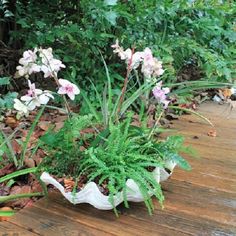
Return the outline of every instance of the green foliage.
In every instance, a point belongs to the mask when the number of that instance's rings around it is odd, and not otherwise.
[[[30,168],[16,171],[12,173],[7,175],[0,178],[0,183],[4,182],[5,181],[10,180],[16,177],[27,174],[31,173],[35,173],[37,170],[37,168],[35,167],[31,168]]]
[[[88,137],[80,134],[81,131],[91,125],[91,116],[80,116],[74,115],[69,119],[65,122],[63,128],[56,132],[48,131],[45,135],[41,137],[42,147],[46,148],[48,151],[54,158],[46,158],[46,159],[43,165],[49,173],[55,174],[60,176],[67,173],[75,176],[77,172],[78,167],[80,158],[82,157],[80,149],[84,144],[84,142]]]
[[[8,0],[1,0],[0,3],[0,15],[2,16],[0,20],[1,23],[1,21],[5,21],[9,18],[13,17],[14,15],[11,10],[9,6],[10,5]]]
[[[8,77],[1,77],[0,80],[0,86],[5,85],[9,85],[10,83],[10,78]]]
[[[105,182],[109,191],[109,199],[114,206],[114,195],[118,194],[123,191],[125,204],[128,208],[126,180],[131,178],[137,183],[150,213],[154,210],[149,193],[154,194],[161,204],[164,199],[160,186],[154,178],[150,168],[161,167],[165,168],[166,162],[172,161],[178,164],[182,169],[191,170],[189,164],[178,154],[182,151],[190,150],[183,148],[183,138],[178,136],[168,138],[164,141],[157,141],[153,136],[154,128],[151,132],[144,127],[132,127],[132,114],[127,114],[127,110],[131,108],[139,113],[140,118],[147,119],[145,112],[149,101],[149,92],[155,83],[144,83],[143,78],[138,78],[138,71],[132,71],[127,79],[129,87],[124,94],[124,99],[120,106],[121,89],[119,89],[124,82],[124,68],[116,62],[110,45],[118,38],[124,48],[135,46],[137,50],[149,47],[154,51],[155,56],[161,56],[165,72],[162,78],[167,86],[173,88],[170,95],[187,96],[195,90],[225,86],[231,82],[235,75],[235,65],[236,51],[234,47],[236,36],[234,18],[236,14],[236,5],[230,1],[219,2],[215,0],[207,1],[167,1],[154,0],[144,1],[139,0],[129,1],[105,0],[69,0],[65,6],[64,1],[52,0],[43,2],[30,0],[16,2],[15,18],[17,27],[11,34],[13,43],[15,39],[24,43],[24,47],[28,49],[36,46],[53,47],[58,55],[67,66],[62,77],[80,85],[83,101],[80,116],[73,114],[65,123],[63,128],[56,132],[49,130],[41,139],[39,145],[47,150],[48,156],[44,160],[40,168],[58,176],[70,175],[76,179],[80,176],[85,174],[89,181],[94,181],[100,185]],[[186,65],[190,66],[196,66],[204,80],[196,81],[184,81],[180,83],[177,79]],[[42,109],[32,126],[24,144],[20,162],[22,167],[29,139],[42,113]],[[1,146],[0,151],[12,155],[6,137],[3,145]],[[11,107],[10,98],[5,101],[6,96],[0,100],[0,107]],[[9,78],[1,78],[0,85],[9,85]],[[209,122],[196,112],[195,114]],[[87,128],[91,132],[84,132]],[[108,70],[106,62],[110,65]],[[4,134],[0,139],[4,140]],[[200,78],[189,78],[192,80]],[[176,109],[180,107],[171,107]]]
[[[3,109],[11,109],[13,108],[14,100],[16,97],[17,99],[18,93],[16,92],[9,92],[5,95],[0,96],[0,108]]]
[[[180,167],[183,169],[187,170],[191,170],[191,168],[190,166],[178,153],[185,150],[183,147],[184,138],[181,136],[171,136],[167,138],[166,142],[164,142],[158,143],[158,149],[162,154],[163,158],[166,160],[175,162]]]
[[[24,162],[27,150],[28,150],[28,145],[30,141],[30,139],[37,124],[44,110],[45,106],[43,106],[36,116],[28,133],[24,142],[19,142],[19,143],[22,147],[22,151],[19,159],[18,157],[17,157],[11,143],[11,140],[17,132],[21,127],[16,128],[12,134],[7,137],[5,133],[2,131],[0,131],[0,160],[3,160],[3,156],[5,155],[7,161],[13,162],[16,168],[20,168],[24,167]],[[32,151],[32,155],[33,155],[38,147],[36,144],[35,150]]]
[[[18,167],[23,167],[26,154],[28,145],[30,141],[30,139],[40,119],[44,111],[45,107],[46,106],[42,106],[42,107],[35,118],[34,121],[31,126],[29,131],[28,132],[25,140],[22,145],[22,150],[20,158],[18,165]]]
[[[114,206],[114,195],[119,194],[123,190],[125,204],[128,208],[127,195],[126,197],[127,189],[126,183],[127,179],[133,179],[137,184],[143,196],[146,205],[150,214],[154,208],[149,194],[153,193],[162,205],[164,198],[160,187],[149,168],[164,167],[166,161],[174,161],[181,167],[185,169],[190,169],[188,163],[181,157],[178,154],[183,145],[183,139],[177,136],[168,138],[167,140],[158,142],[154,139],[148,139],[148,133],[144,131],[141,127],[133,127],[131,124],[133,114],[128,114],[127,118],[116,124],[110,122],[108,128],[98,131],[95,135],[89,136],[80,135],[83,130],[92,126],[91,119],[85,116],[77,116],[73,117],[67,121],[62,129],[56,133],[48,133],[40,139],[50,155],[45,158],[41,166],[42,169],[59,176],[71,176],[76,179],[82,175],[86,175],[89,181],[98,181],[97,184],[100,185],[106,182],[109,193],[109,199]],[[81,151],[82,145],[86,150]]]
[[[116,38],[120,39],[125,48],[135,45],[137,49],[149,46],[155,51],[156,55],[160,55],[166,69],[164,79],[168,81],[175,81],[183,66],[195,64],[203,71],[203,77],[213,80],[230,81],[235,77],[235,64],[236,52],[235,48],[236,36],[235,26],[236,6],[233,1],[225,1],[221,2],[217,0],[205,1],[187,1],[183,0],[173,1],[150,0],[145,2],[140,0],[130,1],[74,0],[67,1],[66,5],[61,1],[57,0],[40,2],[31,0],[25,5],[23,1],[17,1],[16,8],[16,22],[19,28],[11,33],[13,37],[25,43],[25,49],[41,45],[55,47],[57,53],[68,66],[67,76],[77,81],[81,86],[85,84],[88,78],[92,78],[98,87],[104,76],[101,69],[102,63],[98,60],[99,54],[98,47],[105,56],[106,61],[113,62],[113,68],[119,67],[112,57],[110,46]],[[118,79],[118,75],[111,79]],[[100,85],[99,92],[103,86]]]
[[[0,109],[9,109],[13,108],[14,99],[17,97],[18,93],[16,92],[8,92],[7,94],[3,95],[2,96],[0,92]],[[1,77],[0,80],[0,88],[4,87],[2,86],[6,86],[10,85],[10,77]]]
[[[14,163],[17,168],[18,164],[18,161],[12,146],[11,144],[11,140],[14,135],[16,132],[15,130],[8,138],[3,131],[0,131],[0,160],[3,164],[3,155],[5,155],[7,157],[7,161],[15,162]]]

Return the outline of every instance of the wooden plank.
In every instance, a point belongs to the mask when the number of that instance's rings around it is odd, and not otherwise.
[[[57,194],[51,194],[48,200],[39,201],[35,206],[43,211],[51,212],[54,214],[62,214],[70,220],[83,224],[89,227],[99,228],[107,232],[111,235],[170,235],[190,235],[183,232],[177,231],[174,227],[170,228],[159,224],[150,227],[150,225],[148,222],[138,219],[126,216],[120,215],[118,219],[112,210],[110,211],[106,211],[98,210],[87,204],[82,204],[74,206],[64,199],[61,195]],[[151,218],[147,213],[147,209],[143,209],[142,212]]]
[[[223,191],[231,193],[235,193],[236,187],[236,182],[233,180],[226,180],[220,176],[208,174],[209,173],[194,172],[194,170],[187,172],[177,168],[174,172],[171,178],[177,180],[182,181],[184,185],[184,183],[190,183],[194,184],[198,186],[204,186],[209,188],[210,189],[216,189],[220,191]]]
[[[19,225],[29,231],[36,233],[40,235],[51,236],[67,236],[88,235],[86,236],[113,235],[103,231],[102,227],[98,228],[90,227],[79,223],[65,216],[65,212],[63,211],[58,212],[58,214],[54,214],[53,212],[38,208],[34,207],[31,207],[26,209],[21,210],[18,214],[10,219],[9,222]]]
[[[31,232],[12,223],[8,222],[0,222],[0,235],[3,236],[33,236],[38,235],[38,234]]]
[[[205,114],[209,117],[213,117],[211,118],[214,119],[214,117],[222,117],[229,121],[235,118],[236,118],[236,114],[235,109],[232,109],[231,111],[229,104],[219,105],[213,102],[207,101],[209,102],[204,102],[197,110],[203,114]]]
[[[163,183],[163,188],[165,191],[166,200],[165,202],[166,208],[174,211],[177,210],[188,214],[197,216],[215,221],[219,223],[222,223],[236,227],[236,193],[229,193],[194,185],[186,182],[183,186],[183,182],[172,179]]]
[[[222,167],[227,166],[233,166],[233,169],[236,164],[236,151],[231,149],[225,149],[220,146],[212,148],[209,147],[209,142],[206,144],[205,145],[197,143],[196,141],[188,140],[189,141],[185,142],[186,146],[191,146],[197,153],[197,157],[195,158],[189,158],[186,156],[189,160],[196,159],[196,161],[201,161],[201,159],[216,161],[217,163],[221,163],[224,165],[221,165]]]
[[[210,137],[206,134],[212,129],[210,128],[205,128],[200,126],[202,125],[199,125],[199,129],[196,128],[198,127],[192,127],[189,125],[183,124],[181,123],[182,127],[176,123],[174,123],[175,130],[171,131],[173,132],[169,132],[164,136],[171,135],[176,135],[180,134],[184,136],[187,143],[196,144],[205,146],[209,146],[213,149],[212,150],[216,147],[220,147],[224,150],[231,150],[236,151],[236,133],[233,132],[233,130],[231,131],[224,130],[224,131],[217,129],[217,137]],[[236,123],[234,123],[235,127]]]
[[[219,175],[223,178],[231,180],[236,181],[236,162],[232,162],[227,160],[222,157],[221,161],[220,158],[217,160],[213,158],[209,157],[205,158],[205,154],[201,155],[200,154],[198,158],[192,157],[190,157],[184,154],[181,156],[184,156],[187,161],[191,164],[194,172],[203,173],[209,173],[214,175],[214,174],[219,176]],[[221,155],[223,156],[223,152]]]
[[[198,131],[202,131],[204,128],[206,132],[208,129],[212,129],[212,126],[201,119],[196,117],[195,115],[186,115],[179,117],[179,119],[173,120],[174,121],[170,122],[170,126],[174,125],[172,124],[176,125],[174,128],[179,126],[180,127],[184,129],[193,128],[197,130]],[[217,128],[220,132],[229,131],[232,129],[232,125],[236,124],[235,123],[235,119],[229,119],[231,120],[226,119],[223,117],[219,117],[211,119],[210,119],[209,115],[205,118],[208,118],[213,124],[216,130]],[[233,135],[233,132],[230,134]]]
[[[198,150],[201,157],[200,159],[194,159],[186,156],[192,166],[193,170],[189,172],[176,168],[171,178],[162,184],[166,198],[164,210],[161,210],[156,200],[154,202],[156,209],[153,216],[149,216],[143,203],[130,203],[130,209],[127,209],[121,204],[118,208],[121,214],[117,219],[112,211],[104,211],[98,210],[87,204],[82,204],[74,206],[68,202],[60,195],[56,193],[51,194],[49,199],[43,199],[37,202],[33,207],[24,209],[10,219],[10,222],[0,223],[0,233],[4,229],[8,233],[17,229],[24,235],[94,235],[162,235],[170,236],[175,235],[193,235],[232,236],[236,235],[236,131],[231,127],[235,127],[236,123],[236,119],[226,119],[225,107],[220,106],[213,104],[208,104],[201,107],[200,111],[208,117],[215,123],[218,136],[214,138],[207,136],[207,132],[212,128],[195,117],[191,115],[181,117],[180,120],[174,121],[173,127],[178,130],[171,133],[178,133],[186,135],[186,144],[190,144]],[[236,118],[236,113],[234,110],[229,116]]]
[[[130,216],[148,224],[151,227],[157,227],[157,230],[159,225],[165,226],[169,228],[174,229],[179,232],[184,233],[190,235],[223,235],[232,236],[236,235],[236,227],[230,227],[224,224],[216,222],[212,220],[202,218],[198,216],[191,215],[186,212],[180,212],[178,208],[174,209],[175,208],[168,208],[167,204],[164,210],[155,210],[154,214],[151,217],[146,214],[144,214],[143,209],[143,204],[131,203],[130,205],[130,209],[124,209],[122,214]],[[172,236],[172,234],[169,235]]]
[[[168,209],[168,207],[163,211],[159,209],[155,211],[153,216],[149,216],[143,203],[131,203],[130,209],[125,209],[122,205],[118,208],[121,212],[119,219],[116,219],[112,211],[100,211],[86,204],[75,206],[72,205],[56,194],[50,195],[49,205],[50,203],[50,208],[42,201],[36,206],[44,209],[48,209],[49,211],[58,212],[63,211],[65,215],[71,219],[74,219],[76,215],[78,221],[86,223],[93,221],[93,225],[102,225],[109,232],[116,235],[134,235],[134,229],[138,231],[137,235],[158,235],[158,233],[161,235],[177,235],[178,231],[182,235],[186,234],[189,235],[195,235],[199,230],[199,226],[204,232],[208,232],[207,236],[215,230],[226,233],[233,233],[232,229],[226,225],[205,218],[203,219],[196,216],[187,214],[184,212],[179,212],[178,210]]]

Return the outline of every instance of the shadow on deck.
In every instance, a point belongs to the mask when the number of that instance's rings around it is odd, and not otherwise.
[[[74,206],[69,203],[56,193],[51,194],[48,199],[42,199],[36,203],[33,207],[23,209],[8,221],[0,223],[0,235],[21,235],[25,236],[30,235],[46,235],[50,236],[57,235],[131,235],[166,235],[170,236],[187,235],[197,235],[230,236],[236,235],[236,111],[229,112],[229,107],[210,103],[206,103],[201,106],[200,111],[214,123],[217,131],[217,137],[209,137],[207,134],[211,127],[199,119],[191,115],[182,116],[180,120],[176,120],[172,126],[176,130],[172,132],[183,134],[186,138],[186,144],[190,144],[198,151],[200,158],[187,158],[192,166],[192,172],[186,172],[177,168],[171,178],[167,181],[163,183],[163,188],[166,199],[164,211],[160,209],[157,202],[154,202],[157,208],[152,216],[149,216],[143,203],[130,203],[130,209],[126,209],[121,205],[119,209],[121,213],[117,219],[112,211],[99,211],[86,204]]]

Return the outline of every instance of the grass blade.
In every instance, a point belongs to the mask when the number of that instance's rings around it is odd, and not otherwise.
[[[39,120],[42,115],[45,108],[45,106],[43,106],[37,115],[28,133],[25,141],[23,145],[23,149],[20,160],[19,165],[19,167],[22,167],[24,163],[24,160],[27,149],[28,144],[30,140],[31,135],[32,135],[35,128]]]
[[[0,178],[0,183],[5,182],[3,181],[9,180],[16,177],[30,173],[35,173],[37,171],[37,167],[33,167],[33,168],[24,169],[22,170],[16,171],[12,173],[7,175]]]
[[[16,213],[13,211],[0,211],[0,217],[10,217],[14,215]]]
[[[214,127],[214,124],[208,119],[199,113],[194,111],[190,109],[184,108],[177,106],[167,106],[172,109],[181,110],[186,112],[191,113],[197,116],[205,121],[213,127]]]
[[[30,193],[22,194],[18,194],[6,196],[0,196],[0,203],[8,201],[11,201],[17,199],[24,198],[37,197],[44,196],[44,194],[40,192],[35,192],[37,193]]]

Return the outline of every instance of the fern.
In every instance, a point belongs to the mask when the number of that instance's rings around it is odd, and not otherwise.
[[[131,124],[132,116],[131,112],[124,120],[116,124],[110,123],[109,126],[96,135],[91,138],[81,137],[81,130],[85,128],[93,126],[92,121],[88,116],[73,117],[65,123],[64,127],[58,132],[42,138],[42,141],[47,141],[50,137],[49,147],[48,149],[53,157],[45,158],[45,168],[51,173],[59,175],[68,175],[73,176],[76,180],[80,176],[85,174],[89,182],[93,181],[100,185],[107,184],[107,188],[109,192],[109,200],[114,209],[116,215],[119,213],[115,207],[115,196],[118,194],[123,194],[125,207],[129,207],[127,197],[127,188],[126,183],[128,179],[133,179],[138,186],[143,197],[144,201],[150,215],[154,208],[150,195],[154,195],[158,200],[161,205],[163,205],[164,197],[160,185],[156,180],[152,172],[148,171],[149,168],[164,167],[166,160],[173,160],[181,166],[185,168],[189,167],[186,161],[178,155],[179,150],[182,150],[183,139],[178,136],[169,138],[165,141],[157,141],[153,139],[148,139],[148,133],[142,133],[141,129],[136,129]],[[90,144],[85,151],[80,151],[80,147],[84,141]]]

